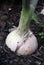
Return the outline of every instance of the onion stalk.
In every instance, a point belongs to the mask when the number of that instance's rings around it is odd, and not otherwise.
[[[33,33],[32,32],[29,27],[33,13],[35,10],[38,0],[22,0],[22,9],[20,19],[18,28],[13,31],[10,33],[9,34],[6,39],[6,44],[11,50],[11,51],[15,52],[16,50],[17,55],[27,55],[32,53],[37,49],[38,45],[37,40]]]

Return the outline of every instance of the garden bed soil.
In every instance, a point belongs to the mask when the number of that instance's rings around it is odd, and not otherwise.
[[[40,26],[37,24],[32,20],[30,24],[30,27],[34,34],[37,38],[38,42],[38,48],[32,55],[22,56],[17,56],[16,53],[13,52],[6,46],[5,41],[7,34],[8,36],[9,30],[10,29],[14,27],[12,26],[16,26],[17,27],[19,23],[20,14],[21,10],[21,0],[19,1],[14,2],[15,1],[13,0],[13,2],[10,3],[7,1],[8,2],[4,2],[2,3],[1,1],[0,8],[0,65],[44,65],[44,39],[42,39],[39,35],[40,32],[44,32],[44,28]],[[40,0],[35,11],[38,15],[39,13],[38,18],[39,16],[39,21],[42,22],[44,15],[39,14],[42,9],[44,5],[44,0]]]

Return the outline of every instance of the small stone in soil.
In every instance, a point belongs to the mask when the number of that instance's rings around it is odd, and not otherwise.
[[[5,15],[2,15],[1,17],[1,21],[2,19],[3,21],[8,19],[9,18]]]
[[[6,22],[5,21],[1,21],[0,19],[0,25],[1,29],[4,29],[6,25]]]

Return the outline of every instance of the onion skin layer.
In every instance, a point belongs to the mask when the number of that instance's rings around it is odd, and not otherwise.
[[[25,40],[25,37],[22,37],[15,32],[17,31],[13,31],[7,36],[6,40],[6,44],[8,47],[8,49],[9,47],[11,51],[15,52],[16,50],[17,55],[29,55],[33,53],[33,51],[34,53],[38,46],[37,40],[33,33],[29,30],[30,32],[28,38],[27,36]],[[23,41],[24,39],[24,43]],[[32,33],[32,34],[31,35],[31,33]]]

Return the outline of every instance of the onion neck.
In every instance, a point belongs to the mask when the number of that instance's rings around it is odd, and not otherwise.
[[[17,30],[18,34],[22,36],[26,34],[27,33],[29,29],[29,25],[32,17],[32,15],[35,9],[36,5],[38,1],[39,0],[36,0],[36,3],[34,2],[35,0],[22,0],[22,8],[20,20],[19,25]]]

